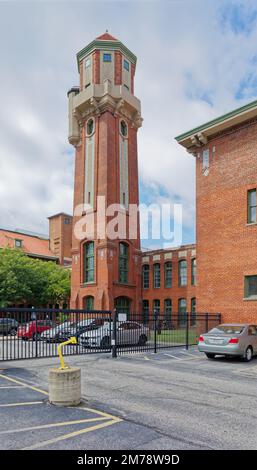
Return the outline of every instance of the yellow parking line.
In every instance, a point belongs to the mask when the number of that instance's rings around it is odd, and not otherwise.
[[[0,435],[5,434],[15,433],[22,432],[30,431],[39,429],[39,430],[47,428],[66,426],[70,425],[88,423],[86,422],[91,422],[107,420],[107,418],[103,417],[99,417],[97,418],[90,418],[79,420],[68,421],[64,422],[50,423],[48,424],[29,427],[20,428],[8,430],[0,431]]]
[[[30,402],[13,403],[4,404],[0,404],[0,406],[1,408],[8,407],[25,406],[28,405],[40,404],[42,404],[45,402],[41,401],[32,401]]]
[[[61,441],[68,439],[93,431],[107,427],[122,421],[121,419],[115,419],[117,420],[113,420],[100,424],[70,433],[51,439],[44,441],[39,442],[28,447],[21,449],[22,450],[29,450],[41,448],[55,443]]]
[[[47,392],[43,390],[33,386],[26,383],[12,378],[4,375],[5,374],[0,374],[0,378],[2,378],[23,386],[31,389],[38,392],[48,396],[48,392]]]

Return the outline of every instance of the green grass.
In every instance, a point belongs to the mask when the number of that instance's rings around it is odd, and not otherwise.
[[[186,342],[186,331],[184,330],[178,329],[180,330],[162,330],[160,335],[157,331],[157,343],[163,342],[170,343],[175,343],[181,344],[179,343],[185,344]],[[189,344],[196,344],[197,340],[197,333],[195,329],[189,329],[189,333],[188,338]],[[151,341],[154,341],[154,331],[151,331],[151,335],[150,337]]]

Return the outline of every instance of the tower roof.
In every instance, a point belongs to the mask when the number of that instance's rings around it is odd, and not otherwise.
[[[103,40],[112,41],[116,41],[118,40],[107,32],[109,31],[106,31],[106,32],[96,38],[96,40]]]

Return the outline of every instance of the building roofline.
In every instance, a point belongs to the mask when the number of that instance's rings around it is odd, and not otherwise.
[[[177,246],[178,247],[164,248],[150,249],[147,251],[142,250],[142,255],[149,255],[155,253],[164,253],[174,251],[189,249],[196,249],[196,244],[191,243],[193,244],[188,244]]]
[[[137,58],[123,43],[118,40],[109,40],[95,39],[77,53],[77,59],[78,71],[79,69],[79,64],[82,59],[94,50],[118,50],[124,53],[130,60],[136,66]]]
[[[41,240],[49,241],[49,237],[46,235],[35,234],[24,231],[16,230],[5,228],[0,227],[0,231],[13,233],[14,234],[22,235],[27,236],[34,238],[43,239]]]
[[[180,144],[187,148],[194,147],[195,145],[192,139],[197,138],[198,134],[203,134],[203,142],[200,135],[200,145],[206,143],[204,139],[212,136],[212,135],[225,130],[234,126],[235,125],[240,124],[257,116],[257,99],[245,105],[235,109],[227,113],[190,130],[179,135],[174,139]]]
[[[51,219],[59,216],[62,215],[72,218],[73,216],[64,212],[59,212],[61,213],[54,214],[51,216],[50,216],[46,218]]]

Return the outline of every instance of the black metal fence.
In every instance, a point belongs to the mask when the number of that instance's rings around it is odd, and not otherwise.
[[[93,353],[112,353],[112,357],[125,353],[133,353],[145,351],[154,351],[181,346],[188,347],[197,343],[199,335],[209,330],[221,322],[221,314],[176,313],[169,316],[157,313],[150,314],[148,318],[140,314],[132,313],[128,314],[108,311],[99,311],[48,309],[0,309],[0,361],[49,357],[58,356],[58,345],[69,340],[74,335],[77,339],[77,344],[68,344],[63,347],[63,355],[73,355]]]

